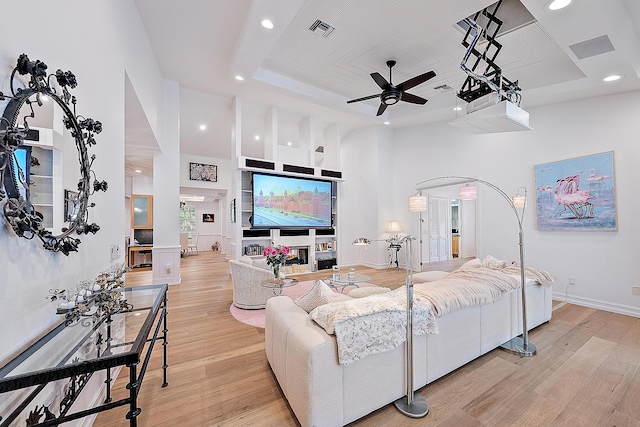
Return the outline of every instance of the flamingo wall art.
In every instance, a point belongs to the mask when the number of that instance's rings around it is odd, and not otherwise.
[[[538,230],[617,231],[617,218],[615,188],[614,161],[614,151],[602,153],[549,163],[535,166],[536,201],[537,223]]]

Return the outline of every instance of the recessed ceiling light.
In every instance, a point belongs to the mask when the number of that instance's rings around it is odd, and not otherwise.
[[[607,82],[611,82],[616,81],[622,78],[624,76],[620,74],[613,74],[603,78],[603,81]]]
[[[205,128],[207,128],[205,124],[201,124],[199,127],[200,130],[203,131],[207,129]]]
[[[265,19],[261,21],[261,25],[265,28],[268,29],[272,29],[274,28],[274,24],[269,19]]]
[[[391,123],[388,121],[383,122],[384,125],[388,125]]]
[[[291,141],[288,141],[287,144],[289,146],[293,145],[292,144]]]
[[[550,10],[554,11],[562,9],[566,7],[570,4],[572,0],[553,0],[547,4],[547,8]]]
[[[142,171],[138,169],[136,169],[135,172],[138,173],[142,173]]]
[[[243,81],[244,80],[243,76],[239,75],[237,75],[236,74],[235,79],[239,81]]]
[[[260,140],[260,136],[259,135],[255,135],[255,140],[258,141]]]
[[[458,111],[462,110],[462,107],[458,106],[457,106],[453,108],[454,111]]]

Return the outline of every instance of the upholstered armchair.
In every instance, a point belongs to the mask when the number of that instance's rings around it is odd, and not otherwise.
[[[232,277],[233,287],[233,304],[237,307],[243,309],[261,309],[265,308],[266,302],[270,297],[274,296],[273,290],[259,285],[263,281],[273,279],[273,270],[248,264],[248,262],[232,260],[229,260],[230,269]]]

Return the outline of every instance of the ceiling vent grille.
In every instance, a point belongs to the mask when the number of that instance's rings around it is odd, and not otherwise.
[[[315,34],[326,38],[335,28],[333,27],[329,24],[325,22],[318,19],[308,28]]]
[[[450,86],[446,84],[445,84],[434,87],[435,88],[433,89],[439,92],[447,92],[452,90],[454,89]]]
[[[583,59],[595,56],[615,50],[615,49],[607,35],[603,35],[595,38],[578,43],[569,46],[578,59]]]

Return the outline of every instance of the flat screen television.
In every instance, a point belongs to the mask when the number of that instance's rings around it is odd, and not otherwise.
[[[321,180],[260,173],[254,172],[252,182],[252,209],[251,224],[252,228],[288,228],[292,229],[315,228],[332,228],[332,182]]]

